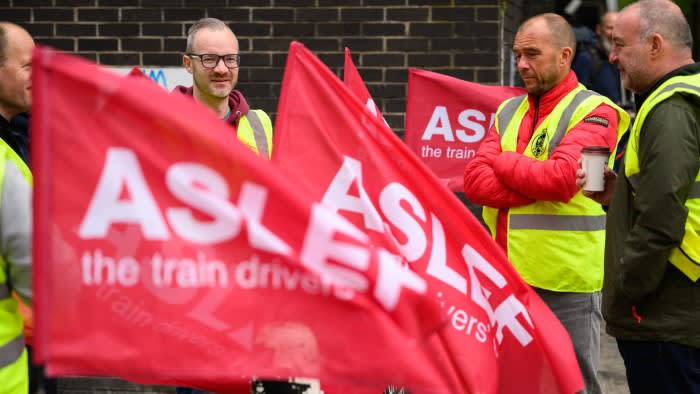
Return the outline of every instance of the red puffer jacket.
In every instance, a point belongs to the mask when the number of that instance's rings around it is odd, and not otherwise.
[[[499,209],[496,240],[507,252],[507,209],[529,204],[537,200],[568,202],[579,190],[575,182],[575,173],[579,166],[578,161],[581,149],[585,146],[608,146],[614,152],[616,142],[618,118],[615,110],[610,106],[603,104],[594,109],[589,115],[608,119],[607,127],[599,123],[581,121],[568,132],[548,159],[540,161],[522,154],[541,121],[549,115],[559,101],[578,85],[578,81],[574,73],[570,72],[563,81],[540,97],[528,96],[529,108],[519,128],[517,152],[502,152],[499,137],[493,127],[479,147],[477,153],[467,165],[464,176],[464,190],[468,199],[474,203]]]

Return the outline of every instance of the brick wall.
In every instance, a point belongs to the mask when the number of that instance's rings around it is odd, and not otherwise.
[[[26,27],[38,42],[80,55],[104,65],[180,66],[185,44],[186,30],[193,21],[204,16],[216,17],[228,22],[239,38],[243,59],[239,87],[255,106],[275,114],[287,49],[291,40],[296,39],[302,42],[342,77],[343,47],[350,47],[355,62],[377,103],[395,130],[403,130],[408,67],[424,68],[480,83],[507,83],[508,66],[502,68],[503,59],[508,59],[510,38],[522,12],[521,1],[485,0],[0,0],[0,20],[9,20]],[[500,4],[506,12],[507,35],[501,33]]]
[[[517,26],[531,10],[526,0],[149,0],[0,0],[0,20],[8,20],[24,26],[35,38],[37,42],[80,55],[101,64],[116,66],[180,66],[187,28],[195,20],[205,16],[216,17],[228,22],[239,38],[243,59],[239,87],[253,105],[275,115],[287,49],[292,39],[302,41],[341,77],[345,47],[350,47],[356,65],[388,122],[399,133],[403,130],[408,67],[422,68],[481,83],[509,83],[510,46]],[[173,393],[173,388],[134,385],[114,379],[60,379],[59,390],[65,393],[112,392],[122,393]]]
[[[505,3],[503,12],[502,31],[501,49],[503,54],[501,64],[503,64],[502,71],[502,85],[510,85],[517,72],[511,54],[512,44],[518,27],[522,21],[526,19],[528,9],[523,4],[528,2],[521,0],[513,0]]]

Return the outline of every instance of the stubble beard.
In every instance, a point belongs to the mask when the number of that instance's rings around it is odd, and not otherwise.
[[[198,90],[213,98],[223,99],[228,97],[230,93],[233,89],[231,87],[223,88],[215,88],[211,82],[208,79],[203,82],[198,79],[195,79],[195,84]]]
[[[535,96],[541,96],[554,87],[555,78],[550,77],[546,77],[541,79],[538,79],[536,84],[532,89],[528,89],[528,93]]]

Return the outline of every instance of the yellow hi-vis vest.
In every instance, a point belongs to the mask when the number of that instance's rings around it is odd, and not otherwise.
[[[9,263],[0,255],[0,393],[16,394],[28,392],[28,364],[23,333],[23,320],[18,309],[17,301],[11,296],[11,289],[8,280]],[[20,170],[27,182],[32,185],[32,174],[22,159],[0,138],[0,198],[2,194],[1,186],[3,186],[7,160],[11,160]]]
[[[569,292],[594,292],[602,288],[605,228],[605,214],[600,205],[579,192],[567,203],[552,201],[537,201],[528,205],[508,209],[507,248],[508,258],[525,281],[532,286],[552,291]],[[586,89],[580,84],[562,99],[534,132],[523,155],[540,160],[547,160],[569,130],[581,121],[594,109],[604,102],[618,111],[618,140],[629,124],[629,115],[605,97]],[[527,94],[504,101],[498,109],[494,127],[499,134],[503,151],[516,151],[519,128],[529,106]],[[483,207],[483,217],[494,238],[496,238],[498,209]]]
[[[272,150],[272,126],[271,121],[267,114],[261,110],[250,110],[240,118],[237,129],[237,138],[249,147],[252,151],[260,156],[270,159]]]
[[[628,179],[634,194],[637,185],[640,170],[638,153],[640,133],[646,117],[655,106],[677,93],[686,93],[700,96],[700,75],[692,75],[690,76],[679,76],[671,78],[659,86],[645,101],[639,110],[631,130],[625,156],[625,175]],[[700,277],[700,236],[698,232],[700,228],[700,172],[690,188],[685,204],[688,211],[688,216],[685,223],[685,232],[681,245],[673,249],[669,257],[669,261],[694,282]]]

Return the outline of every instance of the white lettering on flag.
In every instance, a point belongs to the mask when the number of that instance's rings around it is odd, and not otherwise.
[[[122,148],[112,148],[107,151],[103,170],[85,216],[80,226],[79,235],[85,239],[105,237],[111,224],[117,222],[139,224],[145,237],[152,240],[164,240],[169,239],[169,232],[160,211],[143,175],[136,156],[131,150]],[[126,201],[120,201],[120,195],[123,186],[128,191],[130,199]]]

